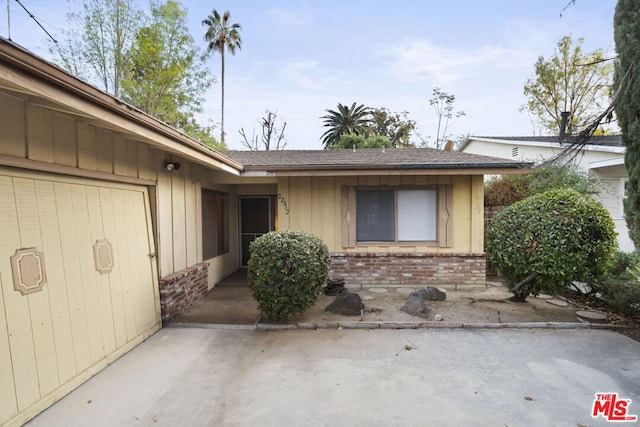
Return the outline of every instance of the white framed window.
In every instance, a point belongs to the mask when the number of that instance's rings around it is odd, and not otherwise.
[[[417,189],[356,189],[356,242],[436,242],[438,238],[438,190],[434,188],[421,188]]]

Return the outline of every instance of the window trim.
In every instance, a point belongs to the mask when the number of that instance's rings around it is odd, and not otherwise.
[[[230,253],[230,215],[231,211],[229,194],[221,191],[205,188],[201,188],[202,222],[202,259],[207,260]],[[205,215],[205,209],[204,194],[209,192],[214,202],[214,204],[208,218]],[[208,247],[214,253],[205,253],[205,242],[207,238],[215,240]],[[220,223],[218,216],[220,212],[222,208],[222,218]],[[213,235],[205,236],[205,231],[213,232]],[[212,224],[205,226],[205,221],[212,221]]]
[[[353,248],[375,246],[404,247],[428,246],[435,247],[450,247],[453,242],[453,185],[409,185],[369,186],[356,185],[342,187],[342,248]],[[361,190],[394,190],[395,209],[397,213],[397,193],[400,190],[421,190],[419,189],[430,190],[436,189],[436,241],[376,241],[358,242],[356,236],[357,219],[356,198],[356,191]],[[397,240],[397,214],[394,220]]]

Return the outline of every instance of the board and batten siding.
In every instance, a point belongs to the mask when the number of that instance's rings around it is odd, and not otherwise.
[[[374,253],[396,252],[400,249],[396,246],[377,245],[373,244],[347,248],[343,247],[342,188],[348,186],[451,186],[452,190],[452,241],[445,247],[415,245],[415,246],[402,245],[401,252],[438,253],[483,253],[484,240],[483,175],[464,176],[407,176],[314,177],[278,177],[278,221],[279,229],[301,230],[313,233],[325,241],[331,252],[370,252]]]
[[[110,180],[128,182],[139,180],[151,183],[150,192],[154,221],[157,225],[155,232],[157,241],[159,275],[163,277],[202,262],[201,219],[201,181],[208,179],[209,172],[199,166],[164,152],[147,144],[126,138],[117,132],[96,126],[73,117],[28,102],[21,98],[0,92],[0,165],[3,159],[20,158],[55,166],[64,166],[60,173],[77,171],[90,179],[93,173],[102,178],[111,174]],[[180,170],[169,173],[162,168],[166,158],[182,162]],[[210,282],[215,283],[220,278],[213,278]],[[225,265],[234,260],[226,260]],[[211,267],[210,272],[218,271]]]

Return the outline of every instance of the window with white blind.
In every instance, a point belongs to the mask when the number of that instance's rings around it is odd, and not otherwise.
[[[356,242],[436,242],[438,238],[438,190],[434,188],[424,189],[357,189],[355,193],[356,203]]]

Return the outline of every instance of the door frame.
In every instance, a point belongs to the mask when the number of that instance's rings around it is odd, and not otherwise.
[[[254,239],[268,232],[275,230],[276,212],[275,195],[242,195],[238,197],[238,254],[241,268],[246,268],[247,264],[244,263],[243,256],[243,236],[247,235],[248,236],[253,235]],[[268,213],[267,211],[268,218],[269,230],[262,233],[243,233],[242,224],[243,226],[242,217],[243,209],[242,200],[245,199],[266,199],[268,202]]]

